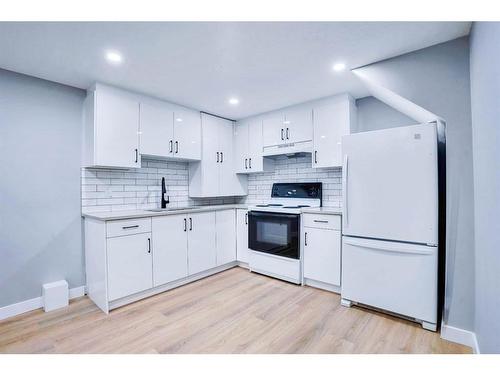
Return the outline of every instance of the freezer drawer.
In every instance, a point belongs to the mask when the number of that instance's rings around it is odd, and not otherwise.
[[[344,236],[343,241],[342,272],[342,298],[350,301],[357,302],[403,315],[423,321],[436,324],[437,319],[437,280],[438,248],[422,245],[355,238]]]

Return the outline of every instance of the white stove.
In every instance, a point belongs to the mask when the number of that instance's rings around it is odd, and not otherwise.
[[[249,267],[251,271],[261,273],[295,283],[300,284],[301,278],[300,214],[303,207],[321,207],[322,183],[274,183],[269,202],[249,207],[248,220]]]

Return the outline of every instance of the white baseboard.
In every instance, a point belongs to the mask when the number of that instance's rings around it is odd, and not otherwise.
[[[0,308],[0,321],[8,318],[41,308],[43,307],[43,299],[42,296],[27,300],[21,302],[6,306]],[[85,294],[85,286],[79,286],[81,287],[76,287],[69,290],[69,299],[79,298]]]
[[[445,339],[445,340],[468,346],[472,348],[475,354],[480,354],[476,336],[474,332],[466,330],[443,324],[442,323],[441,330],[441,338]]]

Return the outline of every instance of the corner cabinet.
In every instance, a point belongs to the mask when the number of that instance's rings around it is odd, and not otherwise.
[[[265,172],[274,170],[274,162],[272,159],[263,157],[263,137],[262,118],[249,118],[235,123],[234,128],[234,162],[235,172],[243,174]]]
[[[89,90],[84,105],[84,135],[83,158],[84,167],[140,168],[141,164],[140,157],[140,103],[134,95],[122,90],[103,85],[97,84],[93,89]]]
[[[200,162],[196,162],[190,163],[189,170],[189,196],[195,198],[212,197],[235,196],[243,196],[247,194],[247,176],[237,175],[235,170],[234,155],[233,132],[234,123],[235,122],[203,113],[201,115],[201,127],[202,157]]]
[[[313,108],[313,141],[312,164],[312,168],[338,167],[342,167],[342,157],[341,144],[342,136],[350,134],[356,123],[356,107],[354,99],[349,94],[343,94],[315,102]]]

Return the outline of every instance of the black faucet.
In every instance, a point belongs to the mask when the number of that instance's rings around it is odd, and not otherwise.
[[[169,196],[166,196],[166,192],[165,179],[166,178],[162,177],[162,186],[161,203],[161,208],[166,208],[166,206],[169,202]],[[165,196],[167,197],[165,200]]]

